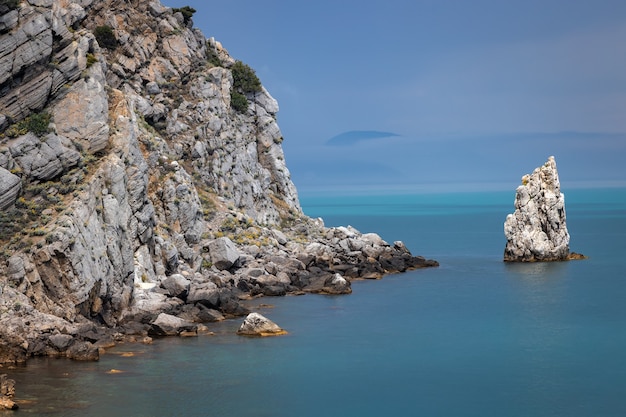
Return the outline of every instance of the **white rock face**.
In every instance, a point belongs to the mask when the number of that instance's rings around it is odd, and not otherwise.
[[[504,253],[504,260],[526,262],[567,260],[569,255],[569,241],[570,237],[566,225],[566,218],[564,196],[560,190],[560,184],[555,160],[552,155],[544,165],[535,169],[532,174],[522,177],[522,184],[516,189],[515,212],[508,215],[504,224],[504,231],[507,242]]]

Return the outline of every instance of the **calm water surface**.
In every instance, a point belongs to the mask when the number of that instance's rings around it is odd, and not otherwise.
[[[173,338],[157,340],[152,346],[122,345],[102,357],[98,363],[80,363],[50,359],[32,360],[25,368],[1,369],[17,381],[17,394],[22,403],[17,415],[84,416],[393,416],[626,416],[626,262],[623,255],[626,236],[626,189],[573,191],[565,195],[572,250],[589,255],[589,260],[546,264],[506,264],[501,261],[504,247],[503,220],[513,207],[514,193],[453,194],[373,197],[314,198],[302,199],[306,214],[323,217],[327,225],[352,225],[363,232],[377,231],[386,241],[403,240],[413,253],[440,260],[441,267],[389,276],[380,281],[354,282],[352,295],[267,298],[257,301],[273,305],[260,311],[290,332],[287,336],[257,340],[233,335],[241,320],[222,323],[213,329],[218,335],[186,339]]]

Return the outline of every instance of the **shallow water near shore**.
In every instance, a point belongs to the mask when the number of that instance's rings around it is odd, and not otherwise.
[[[351,296],[306,296],[258,299],[256,303],[272,304],[259,311],[290,332],[285,336],[259,339],[235,336],[240,319],[213,326],[216,336],[158,339],[153,345],[125,344],[111,350],[95,364],[36,358],[23,367],[0,369],[16,381],[18,415],[51,416],[369,416],[392,415],[439,416],[626,416],[626,259],[623,255],[626,232],[626,189],[564,191],[572,250],[589,256],[588,260],[557,263],[503,264],[504,237],[502,227],[506,215],[513,210],[514,193],[491,193],[315,198],[301,199],[307,215],[324,218],[326,225],[351,225],[363,232],[378,232],[386,241],[403,240],[413,253],[439,260],[441,267],[388,276],[380,281],[354,281]]]

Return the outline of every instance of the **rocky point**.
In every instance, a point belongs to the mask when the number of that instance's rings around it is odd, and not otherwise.
[[[282,151],[283,137],[276,120],[278,105],[248,66],[234,59],[219,42],[195,29],[189,11],[169,8],[157,1],[99,0],[66,1],[20,0],[0,4],[0,363],[24,361],[35,355],[64,356],[79,360],[95,360],[101,350],[123,340],[148,340],[150,335],[194,335],[199,324],[250,313],[241,301],[250,297],[308,293],[349,294],[353,278],[380,278],[385,274],[438,265],[433,261],[412,255],[402,242],[387,243],[377,235],[349,227],[327,228],[321,219],[311,219],[304,215]]]

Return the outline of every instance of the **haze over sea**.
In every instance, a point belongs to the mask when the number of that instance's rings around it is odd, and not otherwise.
[[[17,398],[22,401],[19,415],[99,416],[360,416],[626,416],[626,263],[626,188],[564,190],[571,249],[589,256],[588,260],[557,263],[503,264],[503,220],[513,209],[514,192],[491,192],[372,196],[302,197],[304,212],[313,217],[323,217],[327,226],[351,225],[363,232],[378,232],[386,241],[403,240],[413,253],[440,261],[441,267],[388,276],[380,281],[355,281],[352,296],[307,296],[257,299],[252,306],[271,303],[260,311],[290,332],[287,336],[259,339],[234,336],[241,319],[213,326],[216,336],[159,339],[152,345],[123,345],[109,352],[96,363],[81,363],[50,359],[35,359],[22,368],[0,370],[16,380]],[[123,373],[106,373],[115,368]]]

